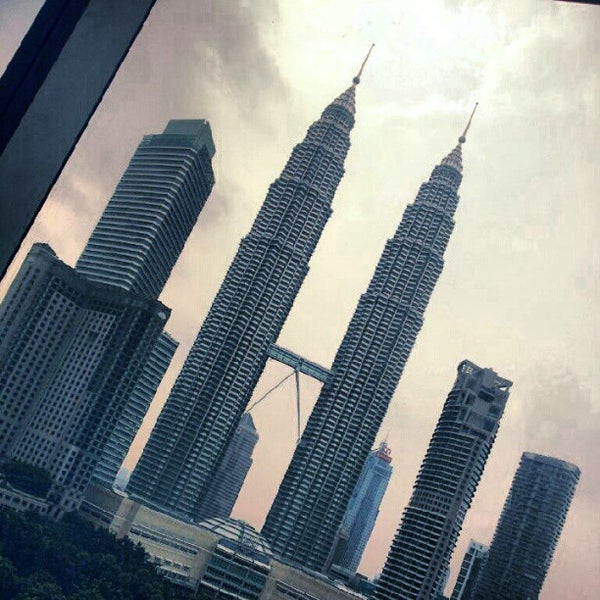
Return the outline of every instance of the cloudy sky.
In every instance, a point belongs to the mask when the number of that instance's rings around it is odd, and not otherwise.
[[[334,201],[334,212],[311,262],[311,269],[278,343],[329,367],[360,294],[366,287],[385,242],[435,164],[454,146],[476,99],[480,105],[464,150],[464,175],[455,231],[446,255],[446,265],[426,313],[426,321],[381,429],[393,451],[394,474],[360,570],[371,576],[380,571],[458,363],[465,357],[515,382],[498,437],[454,555],[451,584],[470,537],[489,544],[522,450],[544,453],[577,463],[583,475],[541,596],[542,600],[578,600],[598,597],[600,472],[596,464],[600,429],[598,312],[600,295],[598,180],[600,74],[600,8],[545,0],[433,0],[408,2],[355,0],[159,0],[76,149],[0,289],[2,296],[26,252],[34,241],[48,241],[66,263],[74,264],[142,135],[161,131],[169,118],[208,118],[218,150],[214,160],[217,183],[161,298],[174,311],[167,329],[182,342],[125,465],[133,466],[242,237],[248,231],[270,183],[278,176],[291,150],[325,106],[349,84],[371,42],[377,43],[357,93],[357,120],[343,180]],[[234,515],[260,528],[292,454],[296,429],[293,380],[288,381],[253,413],[261,438]],[[0,0],[0,68],[4,68],[41,4],[41,0]],[[255,393],[256,399],[288,372],[281,365],[269,363]],[[314,381],[302,379],[302,416],[305,421],[320,389]]]

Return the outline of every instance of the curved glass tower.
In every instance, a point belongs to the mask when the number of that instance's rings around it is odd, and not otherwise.
[[[458,367],[457,379],[445,403],[415,483],[412,495],[387,557],[386,563],[377,585],[375,596],[378,600],[430,600],[443,592],[450,560],[466,514],[470,506],[496,436],[512,383],[498,376],[493,370],[481,368],[465,359]]]
[[[456,147],[434,169],[429,180],[422,185],[414,203],[407,207],[396,233],[387,243],[366,293],[362,295],[333,363],[331,378],[323,387],[266,520],[263,532],[275,553],[292,561],[318,571],[327,569],[332,559],[331,551],[349,501],[423,321],[423,315],[443,266],[443,256],[454,226],[453,216],[458,203],[457,191],[462,178],[461,148],[465,140],[466,130]]]
[[[266,363],[268,347],[276,341],[309,268],[308,263],[332,210],[331,203],[344,171],[344,161],[349,148],[355,113],[355,89],[360,80],[358,75],[350,87],[325,108],[319,120],[311,125],[304,140],[295,147],[279,178],[271,185],[264,202],[249,233],[243,240],[170,394],[128,487],[128,491],[146,504],[182,518],[195,519],[213,474],[242,415]]]

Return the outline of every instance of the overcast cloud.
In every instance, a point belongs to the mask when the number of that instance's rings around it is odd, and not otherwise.
[[[292,149],[325,106],[349,84],[372,40],[377,44],[357,94],[357,120],[343,180],[334,202],[334,213],[314,255],[310,272],[278,342],[328,367],[385,243],[434,165],[454,146],[475,100],[481,102],[464,151],[464,177],[455,230],[446,257],[446,265],[428,308],[425,323],[383,426],[393,452],[394,474],[360,570],[374,576],[381,568],[457,366],[465,357],[515,382],[496,443],[454,555],[452,583],[470,537],[489,544],[522,450],[546,453],[579,464],[583,475],[541,597],[545,600],[578,600],[598,597],[600,479],[596,465],[599,424],[598,330],[600,221],[598,203],[600,8],[547,0],[391,2],[282,0],[243,1],[158,0],[145,26],[59,180],[15,264],[34,241],[48,241],[65,261],[73,265],[143,134],[160,132],[170,118],[208,118],[216,141],[216,186],[161,298],[173,310],[168,329],[182,344],[125,464],[133,465],[242,237],[247,232],[271,182],[277,177]],[[293,451],[295,431],[294,391],[291,380],[253,413],[261,437],[252,469],[233,514],[260,528]],[[5,64],[40,3],[8,0],[0,3],[0,58]],[[269,363],[256,391],[256,398],[287,373],[281,365]],[[303,378],[303,420],[307,418],[320,386]],[[16,266],[0,288],[3,294]]]

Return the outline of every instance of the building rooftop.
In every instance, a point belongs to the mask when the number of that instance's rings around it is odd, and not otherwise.
[[[270,546],[263,536],[258,533],[251,525],[241,520],[220,518],[216,517],[198,523],[198,527],[203,528],[239,546],[247,548],[253,552],[258,552],[268,557],[273,556]]]

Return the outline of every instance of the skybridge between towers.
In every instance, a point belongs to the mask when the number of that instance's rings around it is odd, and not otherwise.
[[[246,412],[250,412],[253,408],[263,401],[293,375],[295,377],[296,391],[297,425],[297,443],[301,438],[300,421],[300,381],[299,376],[301,373],[326,384],[332,376],[332,371],[289,350],[273,343],[269,348],[268,353],[268,357],[280,363],[292,368],[293,370],[271,388],[249,407]]]

